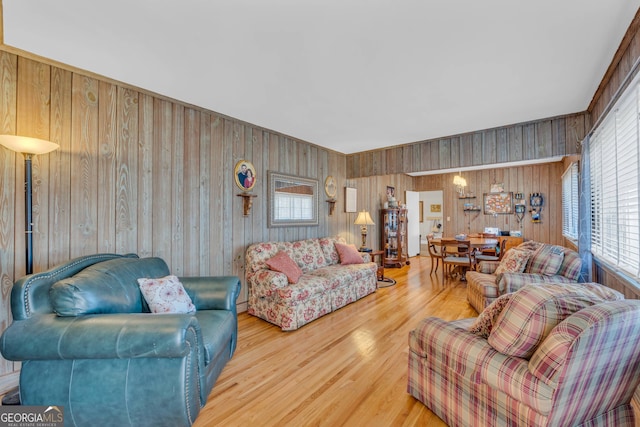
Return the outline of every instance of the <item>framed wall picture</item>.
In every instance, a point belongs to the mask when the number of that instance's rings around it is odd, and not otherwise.
[[[355,188],[345,187],[345,212],[357,212],[357,189]]]
[[[236,185],[243,191],[247,191],[251,190],[255,186],[256,180],[256,173],[255,168],[251,162],[243,159],[237,162],[234,169],[235,181]]]
[[[501,192],[499,193],[484,193],[484,214],[490,215],[497,214],[513,214],[513,192]]]
[[[430,207],[430,212],[439,213],[441,212],[441,204],[431,204]]]

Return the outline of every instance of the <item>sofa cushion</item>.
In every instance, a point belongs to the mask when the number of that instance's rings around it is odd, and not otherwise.
[[[138,282],[140,290],[152,313],[190,313],[195,312],[195,307],[179,279],[174,275],[170,275],[162,278],[139,278]]]
[[[319,244],[323,252],[326,261],[328,265],[338,264],[340,260],[338,253],[335,247],[335,243],[340,243],[345,244],[346,242],[343,238],[339,236],[333,237],[325,237],[319,239]]]
[[[292,242],[290,251],[287,251],[291,257],[301,269],[305,273],[328,265],[324,258],[324,254],[320,246],[318,238],[313,238]]]
[[[343,265],[356,264],[360,264],[365,263],[361,255],[358,251],[354,244],[343,244],[336,242],[335,246],[340,258],[340,263]]]
[[[532,254],[526,269],[526,273],[541,274],[551,276],[557,274],[564,260],[564,252],[562,247],[554,245],[544,244]]]
[[[524,358],[529,358],[538,346],[556,325],[567,317],[584,308],[608,300],[624,299],[621,293],[596,283],[543,284],[528,285],[514,293],[498,317],[488,338],[489,344],[499,352],[506,355]]]
[[[523,272],[530,257],[532,253],[530,250],[514,248],[506,252],[503,258],[500,262],[494,273],[496,276],[506,272],[516,272],[521,273]]]
[[[143,277],[156,278],[163,277],[169,274],[168,266],[161,258],[119,258],[91,265],[73,276],[61,280],[52,285],[50,292],[50,298],[54,311],[60,316],[77,316],[89,314],[116,313],[140,313],[148,310],[138,286],[137,279]]]
[[[298,282],[303,273],[297,263],[293,261],[289,255],[283,251],[279,251],[276,255],[266,261],[267,266],[272,270],[280,272],[286,274],[289,284],[294,284]]]
[[[509,293],[499,297],[483,310],[473,323],[470,326],[468,330],[472,333],[487,339],[499,315],[512,297],[513,293]]]

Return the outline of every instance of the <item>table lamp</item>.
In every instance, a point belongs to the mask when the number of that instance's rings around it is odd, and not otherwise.
[[[363,252],[371,252],[372,250],[366,247],[367,227],[369,225],[375,225],[368,211],[364,211],[359,212],[357,217],[353,224],[361,226],[362,244],[358,251]]]

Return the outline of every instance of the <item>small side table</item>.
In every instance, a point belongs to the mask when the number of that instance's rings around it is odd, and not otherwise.
[[[376,250],[378,251],[365,252],[368,253],[371,257],[373,262],[376,262],[375,258],[377,256],[381,257],[380,258],[377,271],[377,280],[379,281],[383,281],[384,279],[384,268],[383,257],[384,251],[382,250]]]

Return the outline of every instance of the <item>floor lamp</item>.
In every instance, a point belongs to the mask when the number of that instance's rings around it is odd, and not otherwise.
[[[60,148],[58,144],[44,140],[35,138],[12,135],[0,135],[0,144],[11,150],[24,154],[25,176],[25,223],[26,245],[26,274],[33,274],[33,233],[32,202],[32,159],[34,155],[45,154]]]

